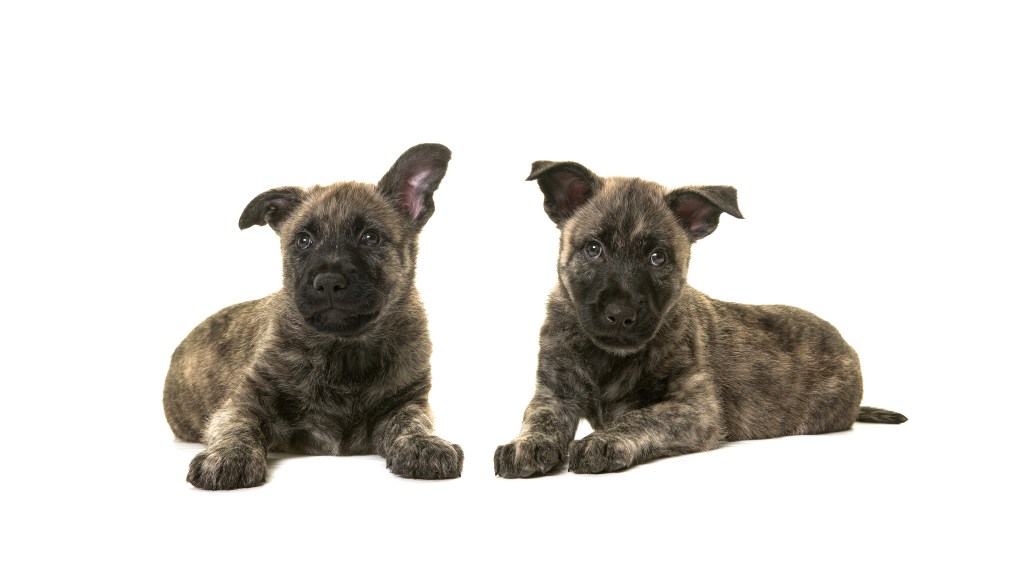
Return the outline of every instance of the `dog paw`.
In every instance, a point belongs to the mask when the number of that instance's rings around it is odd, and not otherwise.
[[[593,433],[581,439],[572,441],[569,446],[568,457],[568,471],[578,473],[593,473],[614,472],[625,468],[633,464],[635,459],[634,451],[628,442],[609,434],[599,433]]]
[[[227,490],[252,487],[262,484],[266,477],[266,457],[258,451],[243,448],[236,450],[218,450],[208,449],[201,452],[192,460],[187,476],[187,481],[197,488],[209,490]]]
[[[449,479],[461,477],[464,455],[461,447],[435,436],[414,436],[398,440],[386,460],[387,468],[393,473],[401,477],[416,479]]]
[[[556,441],[539,435],[529,435],[515,439],[510,443],[497,447],[494,456],[494,467],[496,475],[506,478],[524,478],[536,475],[544,474],[561,465],[564,459],[562,451]]]

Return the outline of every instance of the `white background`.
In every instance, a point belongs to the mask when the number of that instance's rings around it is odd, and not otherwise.
[[[1022,166],[1022,21],[1010,3],[716,3],[696,4],[596,3],[352,4],[86,3],[5,3],[0,10],[0,185],[4,194],[3,439],[0,557],[6,563],[181,563],[422,561],[426,563],[856,563],[1020,563],[1019,317]],[[543,212],[537,185],[523,181],[533,159],[577,160],[601,175],[639,176],[668,185],[733,184],[747,220],[723,219],[717,233],[695,246],[689,281],[722,300],[799,305],[830,320],[860,352],[867,403],[907,413],[904,426],[858,425],[848,433],[732,444],[714,452],[659,461],[619,474],[588,477],[565,473],[521,482],[492,477],[492,449],[514,437],[531,392],[544,301],[555,280],[557,232]],[[378,180],[404,148],[425,141],[446,143],[455,154],[422,237],[418,283],[431,318],[437,430],[467,451],[463,479],[421,483],[393,477],[380,457],[273,457],[268,485],[233,493],[202,493],[183,481],[198,445],[175,442],[163,419],[160,390],[170,353],[193,326],[222,306],[267,295],[281,285],[277,240],[268,228],[237,231],[236,220],[253,195],[278,185]]]

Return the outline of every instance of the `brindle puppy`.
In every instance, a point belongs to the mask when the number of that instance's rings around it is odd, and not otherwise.
[[[434,211],[433,194],[446,171],[451,152],[443,145],[425,144],[406,150],[376,186],[351,182],[309,188],[283,187],[261,193],[241,213],[239,228],[269,224],[281,238],[285,288],[265,298],[227,307],[195,328],[173,354],[164,389],[164,411],[174,434],[185,440],[208,444],[192,461],[186,479],[196,487],[215,490],[251,487],[265,482],[267,450],[336,455],[377,453],[385,457],[389,470],[402,477],[431,479],[460,477],[463,461],[462,449],[432,434],[432,417],[428,403],[431,349],[424,310],[414,285],[418,233]]]
[[[685,187],[667,192],[661,185],[634,178],[600,178],[578,163],[537,161],[528,180],[537,180],[545,196],[544,209],[561,230],[557,285],[549,298],[546,321],[542,328],[536,394],[526,409],[520,437],[495,450],[495,474],[512,479],[549,472],[567,460],[569,472],[588,473],[612,472],[656,458],[712,449],[727,441],[849,430],[854,421],[897,423],[907,420],[898,413],[861,406],[862,382],[857,355],[829,322],[790,306],[753,306],[716,301],[685,284],[692,243],[714,232],[722,212],[741,219],[734,188],[723,186]],[[580,418],[588,419],[595,432],[580,440],[573,440]]]

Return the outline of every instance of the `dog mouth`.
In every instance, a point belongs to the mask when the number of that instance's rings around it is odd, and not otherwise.
[[[640,336],[624,334],[598,334],[590,333],[590,340],[601,349],[614,353],[623,354],[629,354],[634,353],[642,349],[647,344],[648,339]]]
[[[318,331],[341,337],[353,336],[358,334],[378,316],[379,310],[366,313],[355,313],[349,310],[333,308],[328,308],[319,311],[306,318],[306,322]]]

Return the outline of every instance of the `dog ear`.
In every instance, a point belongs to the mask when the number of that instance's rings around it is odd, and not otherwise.
[[[434,211],[433,194],[446,173],[451,151],[443,145],[428,143],[414,146],[403,153],[377,185],[377,191],[387,198],[399,211],[412,220],[418,229],[422,228]]]
[[[694,241],[707,236],[716,229],[719,221],[720,214],[724,212],[738,218],[743,219],[737,203],[737,190],[730,186],[702,186],[700,187],[683,187],[669,192],[666,196],[666,201],[682,226]]]
[[[295,209],[302,200],[304,193],[303,189],[299,187],[280,187],[263,192],[252,200],[245,208],[240,216],[238,224],[240,229],[245,229],[252,226],[269,224],[276,233],[280,225]]]
[[[585,203],[594,195],[598,185],[599,179],[595,174],[580,164],[572,162],[535,161],[527,181],[536,180],[545,197],[544,202],[544,210],[560,229],[565,221],[574,214],[577,209]]]

